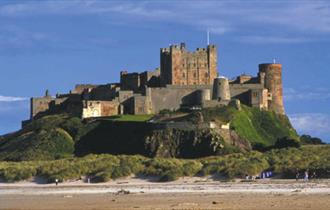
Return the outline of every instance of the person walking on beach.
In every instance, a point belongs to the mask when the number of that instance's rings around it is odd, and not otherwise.
[[[55,179],[55,183],[57,187],[58,184],[58,179]]]
[[[310,178],[312,179],[316,179],[317,177],[316,172],[314,171]]]
[[[308,174],[308,170],[306,170],[305,173],[304,177],[304,181],[308,181],[309,175]]]
[[[296,181],[300,180],[299,179],[299,171],[297,169],[296,176]]]

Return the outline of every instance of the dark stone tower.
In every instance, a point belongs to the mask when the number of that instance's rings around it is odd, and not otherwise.
[[[271,100],[268,101],[268,109],[280,114],[285,114],[283,102],[283,97],[282,76],[282,65],[277,63],[270,64],[268,63],[266,64],[260,64],[259,67],[259,74],[264,72],[264,85],[265,87],[271,95]]]

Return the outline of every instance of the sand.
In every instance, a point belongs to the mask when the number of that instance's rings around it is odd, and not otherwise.
[[[211,179],[193,177],[195,178],[183,178],[177,181],[165,183],[161,183],[153,182],[148,179],[130,178],[99,184],[88,184],[80,181],[61,183],[56,187],[55,184],[37,184],[33,182],[23,182],[11,184],[0,183],[0,209],[27,209],[43,209],[47,210],[56,209],[80,210],[85,209],[250,209],[272,209],[280,210],[284,209],[297,210],[311,209],[330,210],[330,180],[320,180],[307,182],[291,180],[260,180],[256,182],[241,182],[241,180],[236,180],[236,182],[222,182]]]

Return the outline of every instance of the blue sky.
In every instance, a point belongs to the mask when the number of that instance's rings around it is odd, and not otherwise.
[[[77,83],[107,83],[119,81],[120,70],[137,71],[151,70],[159,66],[159,48],[175,43],[185,42],[188,48],[192,50],[206,45],[206,31],[210,29],[211,43],[218,45],[218,67],[220,74],[231,78],[242,73],[257,75],[258,63],[271,62],[274,58],[283,65],[284,94],[286,111],[295,127],[299,132],[321,137],[330,142],[330,73],[329,69],[330,53],[330,2],[312,0],[286,1],[282,0],[268,1],[247,0],[243,1],[111,1],[100,0],[82,1],[75,0],[38,1],[29,1],[1,0],[0,6],[0,135],[20,128],[20,121],[29,118],[29,97],[43,95],[46,88],[52,94],[68,92]]]

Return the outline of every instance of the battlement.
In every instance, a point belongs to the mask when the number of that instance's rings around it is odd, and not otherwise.
[[[197,53],[198,52],[203,51],[201,52],[206,52],[206,48],[196,48]]]
[[[77,93],[80,94],[84,92],[84,90],[88,89],[92,89],[98,87],[98,85],[88,84],[79,84],[75,85],[75,86],[74,90],[70,91],[73,93]]]

